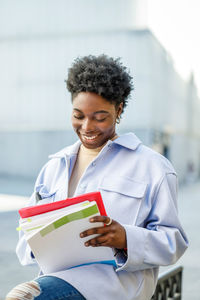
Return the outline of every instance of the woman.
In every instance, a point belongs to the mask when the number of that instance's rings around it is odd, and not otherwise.
[[[76,60],[69,71],[67,82],[67,87],[72,96],[72,125],[79,138],[76,143],[51,156],[51,160],[44,166],[37,179],[34,192],[29,205],[40,204],[59,200],[85,193],[100,190],[108,216],[93,217],[90,222],[104,222],[107,226],[90,229],[80,233],[80,238],[88,237],[85,247],[109,247],[116,248],[118,252],[117,258],[118,264],[117,268],[104,264],[94,264],[75,268],[52,274],[45,274],[30,282],[22,284],[13,289],[7,296],[6,300],[15,299],[112,299],[127,300],[133,299],[146,300],[150,299],[155,289],[159,265],[174,264],[187,248],[187,239],[178,219],[176,198],[177,186],[177,176],[172,166],[167,159],[142,144],[140,140],[132,133],[117,136],[115,123],[119,123],[132,88],[132,78],[119,60],[102,55],[98,56],[87,56]],[[17,247],[17,252],[19,259],[23,265],[34,263],[34,257],[22,234]],[[99,235],[94,238],[89,237],[95,233]]]

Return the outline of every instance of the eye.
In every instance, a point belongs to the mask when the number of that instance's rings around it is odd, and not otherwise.
[[[74,118],[80,120],[84,118],[84,116],[80,115],[73,115]]]
[[[106,117],[100,119],[96,118],[97,123],[98,122],[102,122],[106,120]]]
[[[97,122],[102,122],[106,120],[108,116],[107,114],[103,113],[99,113],[95,115],[94,118]]]

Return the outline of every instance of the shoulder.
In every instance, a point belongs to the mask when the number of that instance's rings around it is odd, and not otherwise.
[[[66,147],[53,154],[50,154],[49,157],[51,159],[61,158],[73,155],[76,155],[79,149],[81,143],[79,140],[73,144]]]
[[[74,144],[66,147],[62,149],[54,154],[49,155],[49,159],[45,165],[42,168],[37,178],[36,182],[36,186],[43,184],[50,186],[51,185],[52,186],[55,179],[56,178],[60,177],[62,173],[66,171],[66,168],[68,168],[68,161],[72,156],[77,155],[77,154],[79,147],[79,141]]]
[[[165,157],[159,153],[145,145],[141,144],[139,148],[137,150],[138,155],[141,157],[145,164],[146,163],[149,167],[153,167],[155,169],[161,169],[165,170],[165,173],[172,173],[176,174],[176,172],[171,162]]]
[[[160,177],[161,177],[165,174],[171,173],[176,174],[174,168],[169,160],[162,155],[157,152],[149,147],[143,144],[140,140],[136,135],[132,133],[128,133],[121,136],[114,142],[121,146],[119,148],[123,155],[124,159],[128,160],[132,160],[133,163],[139,170],[144,169],[146,173],[147,174],[151,174],[149,175],[153,176],[156,174]]]

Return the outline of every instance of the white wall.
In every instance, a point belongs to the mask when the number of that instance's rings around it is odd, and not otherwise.
[[[71,35],[89,32],[105,32],[115,30],[142,28],[146,27],[147,13],[147,0],[74,0],[33,0],[17,0],[0,0],[0,37],[7,39],[14,36],[24,36],[28,37],[48,35],[69,34]]]
[[[157,128],[164,127],[168,123],[179,130],[185,130],[185,90],[187,85],[179,78],[173,69],[172,63],[167,60],[167,55],[160,45],[155,43],[155,39],[148,30],[143,30],[139,31],[130,31],[102,33],[77,36],[59,37],[29,40],[25,39],[15,39],[6,43],[0,43],[1,52],[0,63],[4,71],[0,73],[0,78],[2,85],[0,88],[0,100],[3,105],[0,114],[0,124],[2,129],[19,130],[54,130],[70,128],[70,124],[69,113],[71,109],[70,96],[66,91],[64,80],[66,77],[68,68],[76,57],[90,53],[95,54],[105,53],[116,57],[120,56],[125,65],[129,67],[134,80],[135,90],[126,113],[126,117],[122,125],[126,127],[134,126],[139,128],[143,127],[146,128],[150,127]],[[176,117],[177,109],[181,115],[180,119]],[[155,119],[155,111],[158,112]]]
[[[36,0],[32,1],[22,0],[0,0],[0,7],[0,113],[0,173],[4,173],[25,176],[35,176],[48,154],[59,149],[75,138],[70,135],[71,128],[70,121],[71,105],[70,96],[66,90],[64,80],[67,75],[67,71],[73,60],[78,56],[104,53],[116,57],[120,56],[124,64],[129,67],[134,80],[135,90],[120,125],[121,131],[134,130],[143,138],[145,143],[151,144],[155,132],[170,132],[170,158],[177,168],[182,180],[187,172],[187,162],[192,159],[198,170],[200,155],[199,134],[200,122],[199,116],[200,110],[200,104],[195,91],[195,87],[193,82],[188,83],[183,81],[173,68],[173,63],[170,57],[149,30],[144,29],[146,21],[146,0],[114,0],[62,0],[58,1],[50,0]],[[195,118],[187,118],[191,115]]]

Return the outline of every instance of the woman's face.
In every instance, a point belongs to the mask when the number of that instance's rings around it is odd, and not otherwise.
[[[112,104],[100,96],[94,93],[90,92],[80,92],[73,100],[72,124],[74,129],[81,141],[84,146],[91,149],[94,149],[101,146],[109,140],[115,136],[115,128],[116,118],[121,114],[122,110],[122,102],[117,109],[115,105],[116,104]]]

